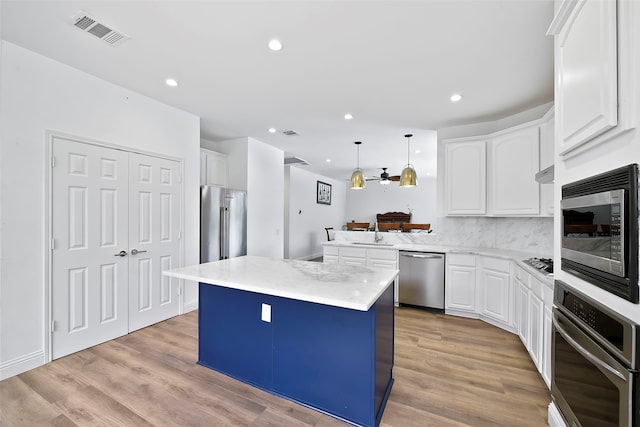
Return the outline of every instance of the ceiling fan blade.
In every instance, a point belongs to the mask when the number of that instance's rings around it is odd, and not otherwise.
[[[400,181],[400,175],[393,175],[395,176],[390,176],[388,179],[391,181],[397,182]]]

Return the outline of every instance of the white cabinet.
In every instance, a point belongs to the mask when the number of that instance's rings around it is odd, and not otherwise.
[[[551,331],[552,289],[528,273],[521,266],[515,266],[514,285],[516,292],[516,308],[515,319],[516,329],[520,338],[534,363],[548,387],[550,387],[551,373]]]
[[[388,249],[326,245],[323,248],[323,262],[328,263],[368,267],[398,269],[398,251],[394,249]],[[398,306],[398,289],[397,278],[394,282],[394,297],[395,305]]]
[[[556,98],[559,109],[558,117],[561,127],[560,154],[565,153],[599,135],[617,125],[618,92],[616,7],[617,1],[581,0],[573,3],[565,2],[560,10],[571,10],[557,37],[556,46],[557,74],[557,87]]]
[[[448,314],[455,314],[472,317],[477,317],[476,290],[476,259],[475,255],[460,254],[447,254],[446,259],[445,300],[445,309]]]
[[[224,187],[227,186],[227,157],[226,155],[205,149],[200,149],[200,185],[211,185]]]
[[[516,291],[516,326],[517,332],[522,342],[525,346],[526,349],[529,344],[529,290],[527,285],[518,280],[517,280],[515,285]]]
[[[480,308],[481,319],[507,330],[514,330],[512,318],[514,297],[512,289],[511,274],[510,275],[511,262],[510,260],[487,257],[479,257],[478,264],[479,269],[478,274],[478,285],[481,303]]]
[[[554,164],[555,136],[555,121],[552,109],[544,118],[540,126],[540,171]],[[540,185],[540,212],[541,216],[553,216],[554,212],[554,185],[551,183]]]
[[[490,201],[489,210],[492,215],[500,216],[523,215],[536,216],[540,213],[539,184],[535,180],[535,175],[539,170],[539,130],[537,125],[527,128],[505,132],[493,137],[489,141],[488,182],[488,192]]]
[[[450,142],[445,145],[445,163],[446,209],[448,215],[486,215],[486,141],[482,139],[470,139],[457,142]]]

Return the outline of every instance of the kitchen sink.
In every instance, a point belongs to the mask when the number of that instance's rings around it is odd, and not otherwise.
[[[393,246],[395,245],[392,243],[384,243],[364,242],[353,242],[354,245],[373,246],[384,246],[388,247]]]

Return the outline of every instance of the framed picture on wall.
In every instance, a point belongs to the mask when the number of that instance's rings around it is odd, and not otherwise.
[[[331,205],[331,194],[332,188],[331,184],[325,183],[317,180],[317,203],[322,204]]]

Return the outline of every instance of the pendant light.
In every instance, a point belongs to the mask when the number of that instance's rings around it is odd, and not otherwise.
[[[359,147],[361,143],[360,141],[353,142],[357,147],[357,168],[353,172],[351,176],[351,189],[361,189],[365,188],[365,179],[362,172],[359,167]]]
[[[410,162],[410,138],[414,135],[410,134],[403,135],[407,138],[408,154],[408,160],[407,164],[403,170],[401,174],[400,181],[400,187],[413,187],[417,186],[417,175],[415,170],[413,166]]]

